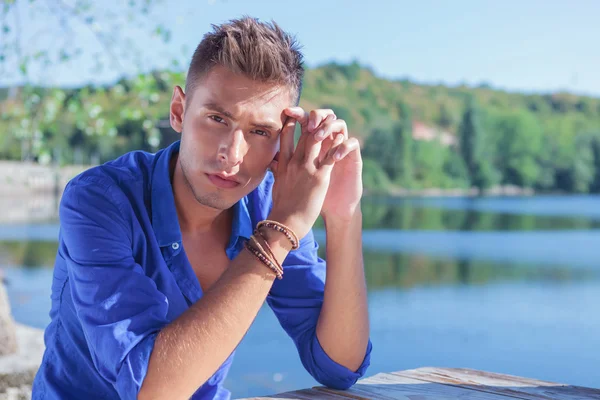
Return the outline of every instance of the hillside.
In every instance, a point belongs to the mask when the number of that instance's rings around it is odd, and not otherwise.
[[[393,187],[416,188],[463,188],[474,186],[484,189],[499,184],[512,185],[546,191],[586,192],[599,190],[600,160],[600,99],[564,93],[544,94],[524,94],[501,91],[486,86],[476,87],[417,84],[408,80],[385,80],[356,63],[345,65],[331,63],[307,71],[301,105],[308,109],[319,107],[334,109],[337,115],[347,121],[352,134],[358,136],[363,144],[365,159],[365,184],[370,188],[386,191]],[[131,149],[155,150],[174,138],[165,122],[173,84],[184,85],[183,73],[158,72],[117,82],[111,86],[71,89],[26,87],[0,90],[0,157],[6,159],[36,158],[44,163],[56,158],[62,163],[103,162]]]

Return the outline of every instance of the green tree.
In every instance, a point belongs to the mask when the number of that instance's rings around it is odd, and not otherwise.
[[[464,160],[469,176],[471,184],[479,189],[480,192],[492,186],[498,182],[499,176],[492,163],[492,152],[489,143],[490,141],[484,129],[481,112],[477,106],[473,96],[467,102],[466,108],[459,129],[459,139],[461,154]]]
[[[413,163],[414,178],[419,187],[424,188],[448,188],[453,187],[452,178],[448,175],[444,169],[450,151],[437,140],[431,141],[415,141],[414,145],[415,149]]]
[[[596,193],[600,192],[600,132],[593,134],[592,144],[591,148],[593,156],[594,162],[594,177],[592,182],[590,186],[590,191]]]
[[[10,149],[2,151],[13,159],[18,148],[20,159],[47,162],[59,156],[55,162],[74,162],[68,155],[70,149],[64,147],[71,141],[69,134],[77,135],[82,132],[87,136],[80,142],[75,154],[85,154],[84,161],[95,158],[103,135],[111,135],[117,124],[105,114],[102,102],[117,104],[119,95],[107,101],[106,95],[114,95],[114,91],[91,87],[65,90],[35,86],[46,80],[45,72],[51,67],[65,65],[87,54],[96,63],[90,71],[80,71],[94,75],[107,69],[119,75],[134,75],[144,70],[143,50],[135,46],[133,38],[140,33],[153,35],[167,46],[171,36],[170,31],[152,19],[150,11],[159,0],[128,1],[113,7],[104,7],[89,0],[57,1],[25,0],[5,0],[0,7],[0,31],[3,39],[0,48],[0,76],[23,81],[25,85],[13,91],[10,100],[23,105],[1,113],[12,139],[4,140]],[[141,98],[136,111],[148,139],[144,146],[158,143],[157,130],[149,117],[147,96],[151,90],[155,99],[158,94],[154,90],[159,83],[155,74],[147,73],[128,80]],[[84,31],[92,36],[96,44],[87,47],[81,42],[79,33]],[[34,37],[51,38],[53,46],[36,47]],[[27,24],[27,29],[22,29],[28,20],[38,20],[39,24]],[[179,57],[174,54],[172,62],[175,68],[179,63]],[[113,87],[124,88],[118,84]]]
[[[558,188],[570,192],[585,193],[589,191],[594,182],[596,174],[596,169],[594,153],[594,137],[590,134],[580,134],[575,137],[574,144],[577,156],[572,158],[570,164],[565,168],[558,169],[556,173],[556,184]]]
[[[363,165],[363,187],[372,193],[385,192],[389,191],[391,184],[390,179],[380,165],[375,160],[371,159],[365,159]]]
[[[447,153],[443,167],[443,170],[449,181],[448,187],[455,188],[468,188],[470,185],[470,177],[464,161],[458,149],[454,148],[450,148]]]
[[[503,183],[511,184],[523,187],[532,187],[539,181],[542,170],[539,164],[542,150],[543,136],[542,128],[535,117],[528,112],[521,110],[501,114],[496,116],[492,124],[496,140],[495,159],[497,168],[501,174]]]
[[[394,164],[392,179],[399,184],[405,187],[410,187],[413,182],[413,163],[414,141],[412,135],[412,117],[409,107],[404,103],[400,103],[398,107],[401,115],[401,121],[395,125],[393,129],[394,147],[395,151]]]
[[[453,115],[451,113],[448,107],[445,103],[442,103],[439,108],[439,116],[437,122],[440,127],[444,129],[448,129],[452,127],[454,123]]]
[[[394,139],[388,131],[381,129],[375,129],[367,139],[364,146],[363,153],[364,160],[373,160],[384,170],[388,177],[393,177],[395,170],[395,150]]]

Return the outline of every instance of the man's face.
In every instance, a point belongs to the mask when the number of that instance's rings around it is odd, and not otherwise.
[[[191,99],[185,102],[185,96],[179,87],[175,88],[171,106],[171,126],[177,131],[182,133],[179,156],[178,160],[185,180],[199,203],[211,207],[223,210],[229,208],[243,197],[256,188],[263,178],[279,147],[279,134],[284,122],[283,110],[291,105],[290,92],[286,87],[255,81],[243,76],[237,75],[223,67],[215,66],[196,87]]]

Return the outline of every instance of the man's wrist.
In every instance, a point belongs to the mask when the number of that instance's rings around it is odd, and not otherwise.
[[[360,208],[356,208],[358,209],[351,215],[342,217],[341,216],[327,215],[322,215],[326,230],[332,229],[336,231],[349,229],[356,228],[362,229],[362,212]]]

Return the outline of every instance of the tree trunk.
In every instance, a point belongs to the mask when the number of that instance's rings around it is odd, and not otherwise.
[[[14,322],[11,315],[8,297],[4,286],[2,270],[0,270],[0,356],[16,353],[17,347],[16,335]]]

